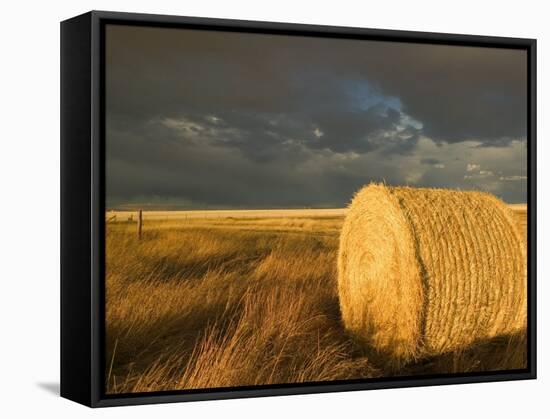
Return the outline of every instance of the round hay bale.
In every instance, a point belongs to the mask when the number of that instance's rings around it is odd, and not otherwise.
[[[502,201],[487,193],[385,186],[372,183],[358,192],[351,203],[341,232],[338,259],[338,282],[341,313],[346,328],[393,364],[400,365],[416,358],[453,351],[490,338],[515,332],[526,326],[526,255],[523,240],[511,212]]]

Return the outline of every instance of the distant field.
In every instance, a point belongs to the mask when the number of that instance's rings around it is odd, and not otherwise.
[[[178,220],[202,218],[210,219],[215,218],[285,218],[332,217],[345,215],[346,208],[337,208],[335,209],[283,209],[249,210],[200,210],[178,211],[143,211],[143,217],[147,220]],[[137,215],[137,211],[109,211],[105,214],[107,219],[114,217],[113,221],[127,221],[129,218],[134,219]]]
[[[272,209],[250,210],[198,210],[178,211],[143,211],[143,218],[146,220],[180,220],[202,218],[208,219],[217,218],[320,218],[345,216],[347,208],[334,208],[332,209]],[[137,216],[137,211],[122,211],[115,210],[106,212],[106,219],[113,221],[122,221],[135,220]],[[527,210],[527,204],[509,204],[509,207],[521,217]]]
[[[385,376],[482,371],[523,368],[525,364],[525,335],[511,336],[436,358],[422,359],[398,371],[386,370],[369,357],[347,333],[341,322],[336,283],[336,255],[345,209],[297,210],[182,211],[144,211],[143,236],[137,239],[135,212],[108,212],[106,230],[106,369],[107,393],[151,391],[319,381]],[[518,223],[525,227],[526,207],[514,208]]]
[[[283,228],[288,230],[305,229],[313,229],[320,223],[314,219],[333,219],[332,230],[340,228],[342,220],[346,213],[347,208],[335,208],[333,209],[292,209],[250,210],[209,210],[169,211],[143,211],[143,221],[161,221],[165,223],[156,225],[156,228],[169,228],[175,226],[182,226],[180,222],[186,220],[193,220],[209,227],[234,228],[252,228],[257,229],[261,227],[271,230],[279,230]],[[108,223],[136,222],[138,211],[106,211],[106,219]],[[513,211],[515,216],[525,235],[527,230],[527,204],[508,204]],[[223,221],[224,219],[234,221],[229,225]],[[328,224],[323,223],[326,229]],[[196,227],[200,224],[192,224]]]

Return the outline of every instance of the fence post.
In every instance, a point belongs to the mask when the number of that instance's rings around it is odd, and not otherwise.
[[[137,230],[138,228],[138,238],[141,238],[142,234],[142,224],[143,220],[142,215],[142,210],[139,210],[138,213]]]

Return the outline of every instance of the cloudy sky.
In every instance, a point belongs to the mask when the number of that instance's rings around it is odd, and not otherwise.
[[[495,194],[509,202],[526,202],[527,72],[525,51],[515,50],[284,36],[108,25],[106,41],[106,85],[107,207],[124,205],[193,208],[247,208],[340,207],[346,205],[359,187],[372,181],[384,181],[388,184],[484,190]]]

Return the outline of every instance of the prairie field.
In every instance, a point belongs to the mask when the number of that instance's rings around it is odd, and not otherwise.
[[[526,367],[526,333],[503,336],[437,357],[421,358],[396,370],[350,336],[342,324],[338,295],[336,263],[340,233],[345,213],[344,209],[303,210],[144,212],[142,237],[137,237],[135,212],[107,212],[106,217],[106,393],[121,393],[328,381],[351,379],[517,369]],[[524,233],[526,229],[526,206],[511,206]]]

